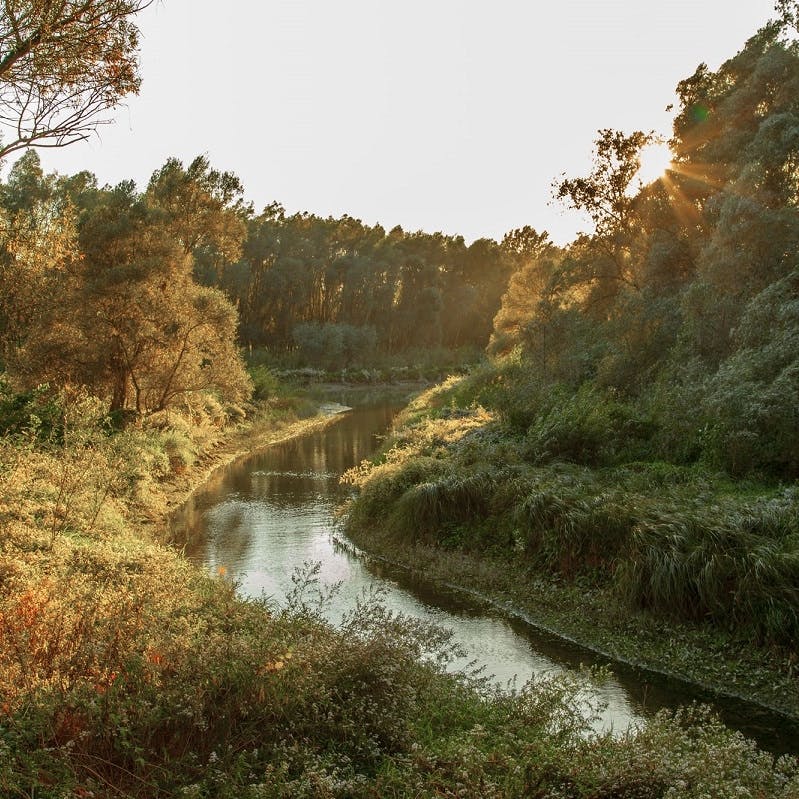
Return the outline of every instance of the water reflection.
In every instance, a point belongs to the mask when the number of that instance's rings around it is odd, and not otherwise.
[[[462,668],[475,659],[502,687],[515,680],[518,686],[534,675],[559,671],[597,660],[583,649],[536,630],[519,618],[512,618],[462,594],[420,582],[406,572],[366,561],[334,543],[335,511],[346,496],[338,476],[374,453],[397,408],[392,405],[358,409],[322,431],[276,445],[219,471],[174,520],[174,539],[187,541],[186,554],[193,561],[215,570],[222,568],[239,583],[242,595],[282,600],[292,589],[292,574],[305,563],[320,563],[319,579],[322,584],[341,586],[323,610],[330,621],[336,624],[366,591],[380,585],[390,609],[449,627],[468,654],[454,663],[452,668]],[[683,686],[654,685],[633,668],[616,667],[612,678],[599,689],[599,697],[608,704],[599,726],[621,730],[653,711],[704,696]],[[777,751],[796,751],[796,730],[775,733],[773,715],[763,713],[759,722],[751,707],[727,703],[722,708],[728,721]]]
[[[346,495],[338,476],[374,453],[396,409],[392,406],[359,409],[322,431],[278,445],[226,468],[225,473],[193,498],[177,522],[177,536],[187,540],[186,554],[191,560],[215,570],[222,568],[239,583],[242,595],[282,600],[292,589],[292,574],[305,563],[319,563],[319,583],[339,587],[323,611],[334,624],[368,591],[379,585],[389,609],[452,628],[455,639],[467,653],[453,662],[452,669],[463,669],[476,661],[498,685],[523,684],[533,675],[560,671],[564,666],[563,659],[535,648],[513,622],[460,597],[417,584],[408,576],[365,561],[336,545],[332,533],[335,527],[335,511]],[[623,730],[637,715],[620,683],[611,681],[600,689],[602,698],[609,703],[601,725]]]

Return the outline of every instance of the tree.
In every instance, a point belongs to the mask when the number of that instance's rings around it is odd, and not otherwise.
[[[82,385],[109,402],[110,410],[144,413],[165,409],[181,398],[212,389],[223,399],[236,403],[248,395],[250,386],[235,345],[236,311],[219,290],[198,286],[191,278],[192,263],[161,218],[128,181],[108,192],[82,219],[79,240],[81,254],[60,284],[57,301],[29,337],[19,359],[19,371],[31,386],[44,380],[56,385]]]
[[[86,138],[106,121],[104,114],[127,95],[137,92],[140,84],[137,59],[139,32],[131,18],[150,4],[150,0],[8,0],[0,7],[0,124],[12,131],[8,139],[0,143],[0,158],[25,147],[60,147]]]
[[[580,260],[582,269],[571,277],[573,282],[591,287],[588,302],[601,310],[625,287],[636,290],[640,288],[631,249],[640,228],[634,190],[634,179],[640,168],[640,151],[654,140],[654,135],[636,131],[628,136],[618,131],[603,129],[596,140],[593,168],[587,177],[563,178],[554,188],[556,198],[565,202],[569,207],[586,212],[593,221],[595,228],[588,257]]]
[[[546,231],[539,233],[529,226],[510,231],[504,237],[500,247],[514,263],[515,268],[501,301],[500,308],[494,319],[494,330],[491,336],[488,350],[493,355],[506,355],[521,343],[522,332],[534,317],[554,273],[558,256],[558,249],[552,244]]]
[[[252,211],[242,200],[243,188],[238,178],[233,174],[212,169],[206,156],[197,156],[186,169],[177,158],[170,158],[163,167],[152,175],[147,191],[147,198],[151,206],[158,209],[164,217],[164,221],[180,244],[185,254],[202,260],[206,279],[218,280],[223,265],[239,260],[242,253],[242,243],[246,234],[245,221]]]
[[[43,174],[38,156],[35,151],[30,151],[17,161],[11,169],[7,183],[0,187],[0,332],[0,356],[7,366],[14,366],[31,330],[46,316],[57,302],[61,284],[77,255],[77,235],[74,222],[74,212],[68,200],[57,196],[54,177]]]

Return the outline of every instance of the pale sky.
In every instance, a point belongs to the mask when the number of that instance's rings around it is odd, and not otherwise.
[[[671,117],[664,108],[674,100],[674,87],[703,61],[714,69],[737,51],[773,13],[774,0],[394,0],[163,0],[140,15],[142,89],[90,143],[40,152],[45,168],[67,174],[88,168],[104,184],[132,178],[144,189],[151,173],[173,155],[187,163],[204,152],[216,168],[237,173],[257,211],[275,199],[290,211],[307,210],[324,216],[349,214],[367,223],[464,235],[467,241],[486,236],[499,239],[508,230],[528,223],[563,244],[588,225],[577,215],[551,203],[551,182],[563,172],[574,176],[586,173],[597,128],[670,132]]]

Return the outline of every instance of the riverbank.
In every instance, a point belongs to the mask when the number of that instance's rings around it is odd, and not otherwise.
[[[376,464],[353,470],[348,479],[361,489],[348,514],[347,535],[363,550],[416,571],[425,579],[458,586],[515,610],[533,623],[614,660],[691,684],[712,695],[739,698],[786,715],[795,726],[799,720],[799,677],[794,649],[769,640],[769,631],[742,622],[748,609],[743,603],[722,624],[723,598],[720,589],[716,617],[680,618],[683,601],[687,612],[696,593],[706,601],[713,586],[706,587],[679,561],[680,552],[671,553],[673,572],[644,577],[665,582],[674,606],[670,612],[638,587],[631,569],[648,569],[647,561],[668,556],[664,545],[689,547],[679,539],[683,529],[718,543],[706,553],[690,550],[685,560],[706,579],[726,579],[734,589],[733,559],[759,556],[764,545],[751,533],[752,553],[739,552],[734,523],[740,518],[756,531],[759,512],[777,531],[781,518],[788,519],[793,495],[773,489],[758,495],[756,487],[727,484],[699,473],[658,464],[600,471],[564,464],[536,467],[525,462],[521,443],[508,434],[489,411],[469,405],[468,379],[437,388],[413,402]],[[763,569],[746,586],[748,602],[763,594],[763,613],[781,611],[778,576],[772,584],[765,551]],[[636,606],[635,596],[644,596],[647,607]],[[791,634],[775,623],[774,632]],[[734,492],[748,492],[740,500]]]
[[[221,463],[237,454],[328,420],[282,420],[227,430],[174,417],[154,429],[111,434],[88,406],[70,416],[75,421],[62,443],[44,445],[32,440],[0,439],[0,793],[7,797],[132,799],[253,799],[451,797],[494,799],[519,796],[644,797],[754,796],[790,799],[799,788],[796,763],[775,761],[704,714],[691,711],[655,719],[647,728],[620,738],[587,735],[585,716],[577,712],[583,676],[546,680],[515,695],[498,694],[477,683],[443,674],[449,639],[443,631],[387,612],[378,602],[365,602],[336,630],[313,612],[314,570],[295,575],[294,590],[283,608],[240,598],[225,574],[209,575],[151,536],[159,517]],[[422,652],[442,657],[422,666]]]
[[[749,704],[756,715],[758,708],[783,716],[785,736],[799,743],[799,719],[796,676],[787,664],[751,647],[744,639],[731,646],[728,637],[659,620],[631,617],[612,595],[584,585],[570,585],[529,570],[520,570],[518,560],[505,560],[442,549],[421,543],[401,544],[392,539],[350,529],[342,546],[353,546],[361,557],[383,562],[408,571],[423,581],[454,591],[597,655],[606,659],[608,667],[632,667],[642,678],[682,685],[686,692],[695,694],[697,701],[736,700],[735,712],[740,715],[747,711],[738,701]],[[796,745],[778,741],[777,733],[763,733],[777,751],[796,751]]]

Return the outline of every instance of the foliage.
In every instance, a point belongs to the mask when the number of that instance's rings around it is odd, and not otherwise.
[[[0,374],[0,436],[17,437],[28,434],[44,442],[61,440],[63,436],[63,408],[58,397],[54,396],[46,384],[29,391],[15,393],[5,377]]]
[[[186,255],[193,254],[195,258],[195,272],[206,272],[204,276],[217,282],[222,265],[237,260],[241,255],[246,229],[245,221],[252,211],[242,201],[243,188],[236,175],[212,169],[206,156],[197,156],[186,169],[179,160],[171,158],[151,177],[147,190],[148,201],[160,214],[171,234],[177,239]]]
[[[93,175],[45,176],[34,153],[21,157],[0,189],[0,341],[5,374],[0,387],[0,792],[9,796],[251,797],[360,796],[777,797],[788,799],[799,792],[796,762],[774,761],[699,709],[683,710],[617,737],[590,733],[577,676],[543,681],[503,695],[468,676],[443,673],[453,649],[445,632],[391,613],[369,596],[335,629],[303,598],[315,575],[297,575],[298,592],[286,608],[240,600],[224,575],[206,576],[135,528],[166,511],[165,485],[194,468],[254,386],[269,414],[293,407],[267,363],[252,361],[252,385],[235,345],[239,308],[242,341],[370,380],[376,360],[399,379],[441,369],[443,347],[483,346],[494,328],[490,352],[499,359],[446,382],[413,402],[380,461],[353,469],[346,478],[360,490],[347,516],[350,528],[475,554],[539,579],[542,575],[623,607],[626,621],[640,612],[693,625],[738,648],[761,644],[794,668],[799,621],[797,406],[797,309],[799,46],[792,39],[796,4],[779,2],[780,22],[767,25],[715,72],[702,65],[679,85],[670,172],[646,187],[635,179],[641,151],[651,134],[600,130],[590,173],[558,181],[555,195],[591,217],[595,229],[560,248],[529,226],[510,232],[501,242],[392,230],[269,206],[257,217],[243,201],[240,181],[200,157],[187,166],[170,158],[140,193],[131,182],[99,189]],[[87,136],[107,108],[138,87],[132,17],[144,3],[6,3],[0,15],[0,117],[21,119],[17,139],[0,146],[0,156],[26,144],[63,143]]]
[[[499,358],[491,403],[515,429],[528,431],[531,456],[541,462],[549,456],[598,465],[645,458],[704,463],[738,477],[754,474],[773,480],[793,480],[797,475],[796,347],[798,334],[796,260],[799,226],[797,222],[797,123],[799,112],[799,46],[787,33],[794,20],[792,4],[780,4],[781,21],[766,25],[714,73],[703,64],[676,88],[681,102],[675,116],[671,167],[659,180],[644,186],[636,178],[641,148],[651,142],[652,135],[599,130],[591,172],[583,177],[564,177],[555,184],[555,196],[590,216],[594,229],[560,249],[534,237],[530,256],[513,276],[496,318],[491,350]]]
[[[381,354],[394,354],[416,348],[485,346],[501,295],[514,264],[509,251],[490,240],[477,240],[467,247],[461,237],[405,232],[398,226],[387,232],[380,226],[371,227],[352,217],[322,218],[305,212],[288,216],[276,202],[249,220],[242,260],[224,266],[218,284],[238,303],[242,317],[242,339],[244,344],[286,351],[298,344],[301,352],[316,360],[303,365],[324,366],[324,359],[310,340],[309,325],[323,328],[336,337],[335,330],[362,330],[366,352],[357,354],[362,363],[375,347]],[[346,363],[354,358],[345,354],[333,356],[333,361]],[[295,335],[299,326],[300,340]]]
[[[295,590],[283,607],[239,599],[224,576],[206,576],[175,553],[131,532],[130,519],[149,507],[139,483],[160,479],[160,465],[145,453],[168,444],[160,432],[109,434],[96,426],[103,407],[87,398],[70,409],[66,450],[57,459],[48,449],[22,449],[8,439],[0,439],[3,461],[15,464],[0,474],[0,512],[6,532],[0,552],[0,788],[4,795],[131,797],[201,796],[236,797],[506,796],[568,792],[573,797],[621,796],[731,796],[756,787],[761,796],[787,799],[798,786],[795,761],[775,762],[701,710],[684,710],[617,737],[589,732],[592,710],[583,700],[586,675],[548,676],[510,693],[497,692],[471,677],[445,674],[442,667],[455,653],[449,632],[386,610],[379,595],[366,595],[336,629],[321,619],[315,568],[294,575]],[[64,453],[79,473],[93,475],[76,491],[68,524],[53,538],[46,503],[56,491]],[[93,491],[105,480],[108,485],[99,522],[92,525]],[[451,443],[465,442],[453,419],[444,420]]]
[[[237,319],[235,310],[219,290],[197,285],[192,278],[192,255],[175,242],[172,229],[163,209],[154,206],[129,183],[98,191],[89,180],[59,182],[42,174],[37,157],[26,157],[15,165],[2,197],[13,222],[3,242],[0,282],[13,288],[0,303],[0,335],[8,367],[20,384],[29,388],[45,382],[61,389],[80,385],[107,399],[111,412],[140,414],[162,410],[201,392],[214,391],[226,402],[240,403],[252,390],[235,346]],[[85,205],[76,215],[70,195],[79,196]]]
[[[352,325],[328,323],[324,324],[304,323],[294,327],[292,334],[303,362],[324,367],[328,369],[340,369],[355,365],[365,365],[370,363],[376,345],[377,335],[375,328],[370,326],[358,327]]]
[[[637,410],[610,394],[600,392],[588,383],[584,383],[575,394],[557,385],[551,389],[544,406],[526,433],[525,452],[534,463],[542,463],[554,460],[564,460],[591,466],[609,465],[632,460],[642,460],[646,453],[650,425]]]
[[[62,146],[85,139],[104,121],[105,114],[125,96],[137,92],[140,84],[137,55],[139,32],[132,19],[150,3],[143,0],[71,0],[55,3],[48,0],[24,0],[24,2],[4,3],[0,16],[0,121],[15,133],[0,145],[0,157],[29,146]]]
[[[518,566],[602,585],[632,608],[727,630],[745,631],[761,642],[792,648],[799,635],[799,596],[796,591],[799,510],[796,490],[761,487],[735,495],[733,485],[701,469],[644,460],[650,440],[648,425],[631,407],[586,385],[574,395],[562,387],[539,400],[535,420],[524,433],[508,427],[496,412],[464,407],[469,396],[489,400],[485,375],[472,375],[433,389],[410,405],[380,461],[353,469],[346,478],[361,490],[350,506],[347,525],[360,539],[390,535],[401,541],[425,541],[497,558],[513,558]]]

